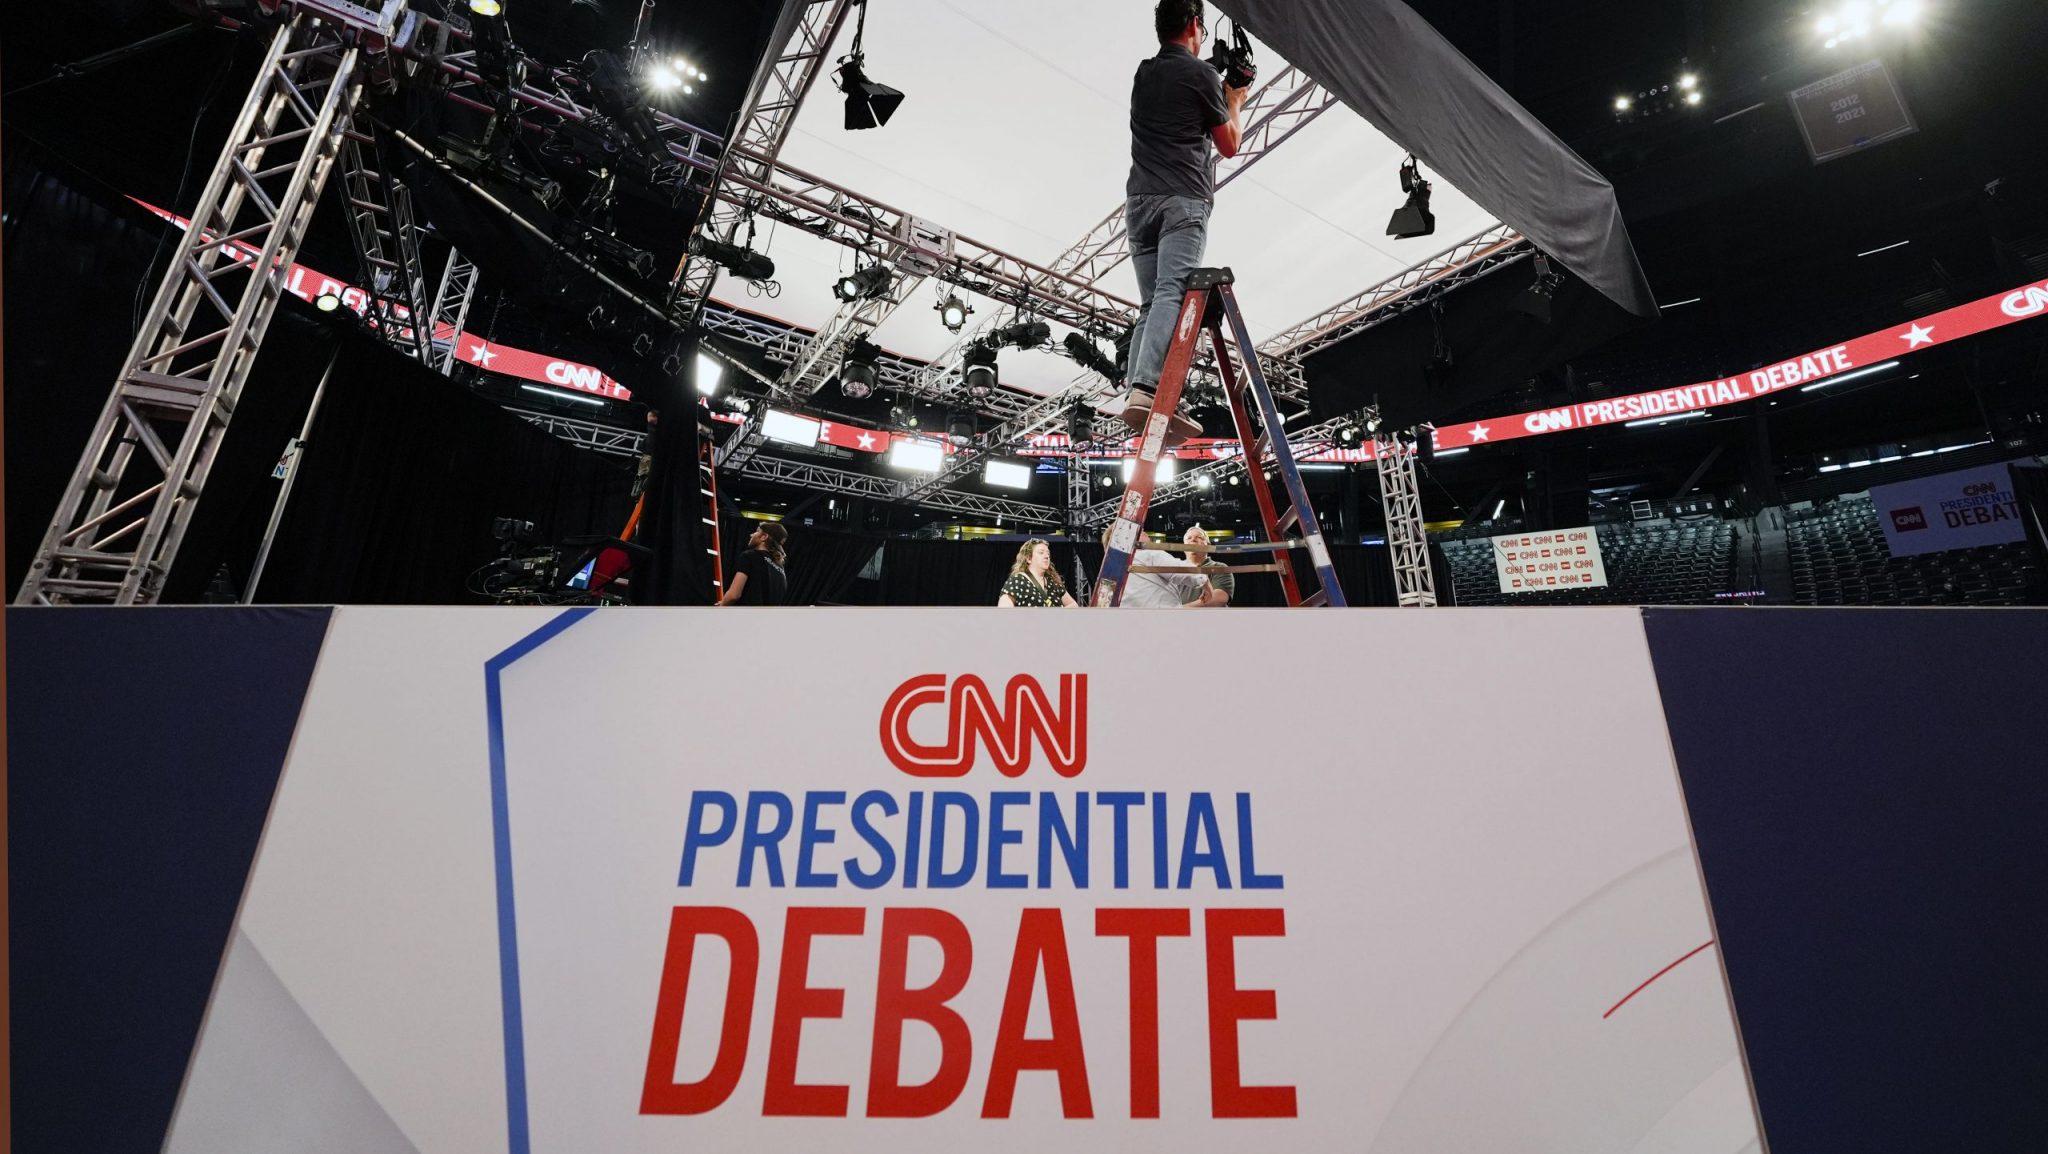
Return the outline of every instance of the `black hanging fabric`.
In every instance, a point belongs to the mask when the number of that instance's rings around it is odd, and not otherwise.
[[[356,332],[336,333],[298,301],[288,301],[276,321],[236,424],[231,430],[166,594],[168,599],[190,602],[220,565],[227,564],[237,589],[242,588],[278,489],[271,473],[287,436],[296,434],[308,397],[328,353],[339,351],[257,598],[267,604],[481,604],[470,586],[473,573],[498,554],[492,524],[499,517],[534,522],[538,544],[551,545],[566,537],[619,533],[631,511],[632,462],[575,448],[386,346]]]

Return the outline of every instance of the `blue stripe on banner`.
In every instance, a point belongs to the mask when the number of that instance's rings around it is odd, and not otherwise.
[[[29,1151],[158,1154],[165,1137],[330,618],[326,608],[28,608],[7,610],[10,906],[12,957],[14,1149]]]
[[[1773,1150],[2038,1152],[2048,1131],[2048,998],[2042,995],[2044,877],[2048,879],[2048,757],[2048,612],[2021,610],[1722,610],[1647,610],[1645,622],[1727,975],[1769,1144]]]
[[[530,1154],[530,1141],[510,833],[502,707],[501,672],[595,611],[592,606],[568,610],[486,662],[485,666],[501,982],[509,1147],[511,1154]]]

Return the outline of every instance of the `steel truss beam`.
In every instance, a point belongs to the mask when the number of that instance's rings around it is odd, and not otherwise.
[[[763,179],[732,167],[719,195],[786,225],[853,248],[879,261],[887,260],[902,237],[911,235],[918,221],[909,213],[804,171],[779,164]],[[1085,282],[955,233],[953,258],[935,267],[930,276],[1041,318],[1105,338],[1129,325],[1138,310],[1136,304]],[[746,151],[735,145],[730,154],[741,157]]]
[[[341,148],[342,181],[341,194],[369,298],[366,316],[380,340],[424,363],[433,363],[432,329],[419,323],[429,312],[424,267],[409,189],[380,161],[381,151],[373,135],[350,130]]]
[[[602,454],[632,459],[642,455],[643,434],[629,430],[566,417],[561,415],[506,406],[507,411],[557,437],[570,443]]]
[[[192,225],[174,238],[177,248],[16,599],[19,604],[148,604],[158,599],[284,287],[284,281],[342,144],[361,90],[359,34],[390,36],[400,2],[380,15],[357,9],[365,25],[335,24],[300,12],[276,33],[226,144],[191,215]],[[253,260],[231,259],[230,245]]]
[[[1211,461],[1177,474],[1172,480],[1155,485],[1151,504],[1155,509],[1167,502],[1191,496],[1201,490],[1202,480],[1206,478],[1212,486],[1226,483],[1229,477],[1246,473],[1248,465],[1240,455]],[[1349,418],[1332,420],[1288,431],[1287,438],[1299,461],[1311,457],[1318,451],[1307,447],[1332,439],[1339,428],[1349,423]],[[1087,507],[1083,521],[1090,527],[1104,526],[1115,520],[1122,501],[1120,497]]]
[[[1319,312],[1262,343],[1262,355],[1287,357],[1295,361],[1388,320],[1435,296],[1531,255],[1534,250],[1512,227],[1496,223],[1417,266]]]
[[[430,335],[440,334],[444,326],[448,329],[445,339],[436,335],[436,356],[431,364],[444,375],[449,375],[459,354],[460,341],[465,332],[468,315],[473,302],[478,281],[478,269],[457,250],[451,249],[433,304],[430,325]]]
[[[887,478],[871,474],[756,455],[734,470],[739,476],[790,485],[814,491],[861,497],[884,502],[917,505],[936,510],[1015,521],[1022,525],[1061,525],[1061,511],[1048,506],[978,494],[942,491],[918,501],[906,502],[897,495],[895,484]]]
[[[1401,607],[1436,607],[1437,601],[1422,509],[1416,463],[1419,451],[1415,433],[1378,436],[1376,443],[1376,456],[1398,602]]]
[[[776,56],[750,107],[743,114],[734,144],[717,170],[705,212],[694,234],[732,244],[755,206],[753,195],[737,193],[734,186],[740,181],[757,188],[771,183],[781,148],[838,35],[852,0],[809,0],[789,44],[773,46]],[[685,256],[675,281],[676,314],[692,321],[702,315],[720,271],[714,262]]]

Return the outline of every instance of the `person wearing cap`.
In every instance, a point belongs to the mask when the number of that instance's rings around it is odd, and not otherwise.
[[[723,595],[715,604],[720,605],[768,606],[782,604],[787,590],[786,564],[788,532],[780,523],[767,522],[755,531],[748,540],[749,549],[738,560]]]

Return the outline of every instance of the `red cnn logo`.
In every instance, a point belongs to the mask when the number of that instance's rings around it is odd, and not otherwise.
[[[960,675],[950,682],[944,674],[926,674],[907,680],[890,695],[881,711],[879,731],[882,748],[893,764],[906,774],[919,777],[961,777],[969,772],[981,747],[986,747],[999,772],[1008,777],[1021,776],[1029,764],[1034,737],[1056,774],[1072,778],[1084,770],[1087,754],[1087,675],[1061,674],[1057,709],[1039,681],[1023,673],[1011,678],[1000,701],[977,675]],[[935,744],[919,742],[910,735],[910,719],[918,709],[942,704],[948,707],[945,739]]]
[[[1895,532],[1905,532],[1928,529],[1928,523],[1920,506],[1890,511]]]

